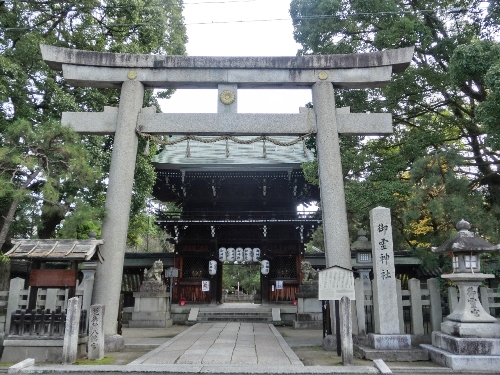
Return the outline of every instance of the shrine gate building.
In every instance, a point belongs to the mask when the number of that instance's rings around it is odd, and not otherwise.
[[[162,201],[175,202],[182,210],[178,213],[165,213],[158,222],[170,235],[175,247],[175,267],[179,269],[179,277],[174,288],[173,301],[177,302],[183,297],[187,303],[220,303],[223,292],[222,286],[223,264],[221,257],[226,258],[225,252],[232,251],[233,255],[228,255],[225,262],[244,265],[258,264],[262,261],[269,261],[269,274],[261,274],[260,299],[262,303],[294,300],[300,280],[300,264],[304,257],[305,246],[315,228],[321,224],[320,212],[296,210],[299,204],[308,205],[311,201],[319,201],[319,189],[305,181],[300,165],[313,159],[312,152],[305,149],[302,140],[292,137],[274,137],[278,145],[262,141],[246,144],[222,141],[206,143],[215,137],[204,137],[203,142],[191,141],[189,146],[184,142],[168,146],[153,160],[157,173],[157,182],[154,189],[154,196]],[[215,275],[209,275],[209,263],[212,259],[218,261]],[[209,282],[209,291],[202,291],[202,281]],[[236,141],[247,142],[255,137],[238,137]],[[276,288],[276,281],[282,281],[282,289]],[[292,146],[283,146],[295,142]]]

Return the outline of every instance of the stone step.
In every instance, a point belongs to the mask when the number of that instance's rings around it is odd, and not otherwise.
[[[360,358],[371,360],[376,359],[382,359],[387,362],[404,362],[427,361],[431,358],[430,357],[427,351],[423,349],[417,347],[413,347],[410,349],[394,349],[390,350],[386,349],[375,349],[367,346],[359,345],[354,345],[354,354]]]
[[[272,320],[267,318],[238,318],[216,317],[212,317],[210,318],[198,318],[197,322],[235,322],[250,323],[255,322],[253,323],[260,322],[272,322]]]
[[[223,312],[219,313],[207,312],[199,311],[198,316],[228,316],[249,317],[254,317],[271,316],[271,312],[263,313],[253,313],[233,312]]]
[[[201,308],[198,313],[196,321],[199,322],[273,322],[272,314],[272,310],[268,308],[250,311],[239,309],[225,309]]]
[[[252,316],[248,315],[244,316],[232,315],[198,315],[197,321],[198,320],[212,320],[216,319],[218,320],[231,319],[236,320],[240,319],[243,320],[247,319],[254,320],[272,320],[272,318],[270,315],[262,316]]]
[[[200,308],[199,312],[208,313],[243,313],[247,314],[266,313],[271,313],[272,309],[271,308],[261,309],[245,309],[231,308],[233,309],[227,308],[220,309],[208,308]]]
[[[387,364],[393,373],[394,374],[429,374],[427,375],[434,374],[449,374],[456,373],[452,369],[445,367],[439,367],[435,366],[431,367],[416,367],[410,366],[406,367],[402,366],[391,366],[391,362],[387,363]]]

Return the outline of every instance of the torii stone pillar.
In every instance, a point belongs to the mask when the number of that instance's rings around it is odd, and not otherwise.
[[[346,209],[344,186],[342,171],[338,129],[333,86],[330,82],[317,82],[312,86],[313,104],[316,116],[316,124],[317,128],[316,141],[318,161],[318,171],[319,175],[321,203],[323,215],[324,242],[326,251],[326,267],[337,265],[347,269],[351,269],[350,245]]]
[[[116,333],[116,322],[124,256],[137,143],[136,127],[144,133],[166,135],[266,135],[270,136],[316,134],[327,267],[336,265],[350,269],[350,248],[340,156],[339,135],[380,135],[392,133],[392,119],[390,114],[350,114],[348,108],[335,109],[334,87],[356,89],[382,87],[388,83],[393,72],[401,72],[410,64],[414,48],[408,48],[363,54],[289,57],[198,57],[120,54],[90,52],[41,45],[42,56],[50,67],[61,71],[69,84],[84,87],[117,88],[122,89],[119,109],[106,107],[102,113],[63,113],[62,123],[81,133],[90,134],[115,134],[106,206],[107,216],[102,230],[104,263],[97,268],[93,303],[106,306],[104,329],[108,351],[123,342]],[[205,88],[218,89],[220,100],[217,114],[184,114],[156,113],[155,108],[141,108],[144,88]],[[312,89],[314,109],[300,108],[299,114],[237,114],[237,92],[238,88],[277,88]]]
[[[134,80],[128,80],[122,84],[109,176],[105,205],[107,216],[103,224],[101,235],[105,241],[101,248],[101,252],[105,261],[97,265],[95,280],[107,280],[96,283],[93,294],[93,300],[97,301],[106,306],[106,313],[103,327],[106,340],[107,351],[121,350],[124,346],[123,338],[117,334],[118,303],[109,303],[120,296],[125,252],[135,168],[138,140],[135,130],[139,113],[142,107],[144,94],[144,87],[141,82]]]

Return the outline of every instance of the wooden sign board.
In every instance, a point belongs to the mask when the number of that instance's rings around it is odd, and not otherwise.
[[[202,282],[202,291],[205,292],[209,292],[210,290],[210,282],[207,280],[208,281],[204,280]]]
[[[339,300],[346,295],[351,300],[355,300],[354,276],[352,271],[338,266],[334,266],[319,272],[318,287],[319,285],[318,296],[318,300]]]
[[[30,278],[29,286],[36,287],[76,287],[77,274],[76,270],[42,270],[30,270]]]
[[[178,277],[179,269],[171,267],[165,270],[165,277],[167,278]]]

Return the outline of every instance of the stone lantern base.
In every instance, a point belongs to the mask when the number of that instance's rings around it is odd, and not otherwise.
[[[442,275],[441,277],[450,279],[456,283],[459,288],[460,296],[459,305],[446,319],[441,325],[441,331],[432,332],[432,345],[420,345],[428,351],[432,361],[453,369],[466,371],[477,370],[497,371],[500,367],[500,325],[496,323],[496,319],[484,310],[479,300],[477,290],[483,280],[494,277],[493,275],[479,273],[473,274],[461,274]]]
[[[448,320],[441,324],[441,332],[455,337],[466,338],[500,338],[500,325],[496,323],[468,323],[456,322]]]
[[[497,371],[500,367],[500,339],[493,339],[459,338],[439,332],[433,332],[432,339],[432,345],[422,344],[420,346],[428,352],[432,361],[439,364],[455,370],[464,371],[472,371],[476,370],[491,371]],[[475,354],[477,353],[486,353],[484,354]]]

